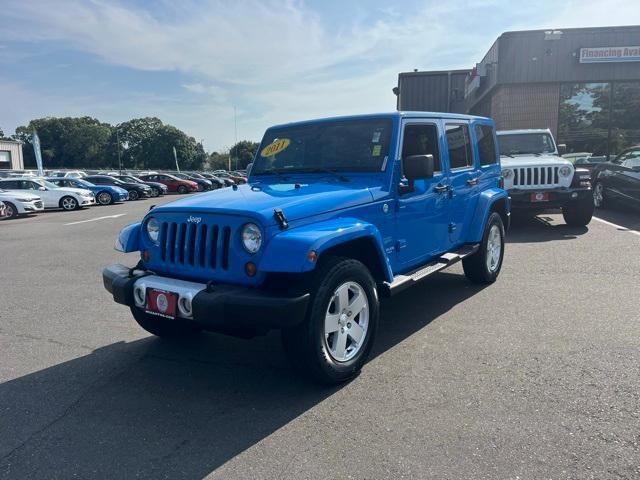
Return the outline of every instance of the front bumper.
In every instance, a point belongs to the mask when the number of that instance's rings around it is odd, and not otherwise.
[[[81,206],[88,206],[95,205],[96,203],[95,197],[79,197],[78,200]]]
[[[44,205],[42,201],[37,201],[33,202],[21,202],[21,205],[26,212],[37,212],[44,211]]]
[[[151,287],[178,294],[178,309],[175,321],[186,321],[195,322],[207,330],[240,335],[263,333],[274,328],[282,328],[295,326],[304,320],[310,295],[306,293],[301,295],[286,296],[248,287],[229,285],[213,285],[208,289],[205,284],[186,281],[157,275],[151,272],[129,268],[123,265],[117,264],[104,268],[103,273],[103,282],[106,290],[110,292],[117,303],[144,310],[146,303],[146,290]]]
[[[580,188],[567,188],[545,189],[529,189],[525,190],[519,189],[514,189],[507,191],[511,199],[511,207],[514,209],[536,209],[540,210],[558,208],[574,203],[582,201],[591,200],[592,196],[592,192],[591,188],[585,187]],[[547,194],[548,201],[534,201],[533,199],[536,194]]]

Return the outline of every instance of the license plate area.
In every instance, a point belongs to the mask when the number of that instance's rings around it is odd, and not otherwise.
[[[549,200],[549,193],[547,192],[534,192],[536,193],[531,193],[530,198],[531,202],[548,202]]]
[[[146,313],[170,319],[174,319],[176,315],[178,296],[176,293],[154,288],[147,288],[146,293],[146,307],[145,309]]]

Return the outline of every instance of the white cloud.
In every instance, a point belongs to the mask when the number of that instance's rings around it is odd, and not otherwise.
[[[147,94],[126,91],[116,99],[83,97],[80,93],[72,99],[58,98],[54,92],[40,92],[36,103],[33,92],[28,92],[23,106],[8,98],[22,118],[79,111],[109,121],[122,121],[131,116],[156,115],[198,138],[205,138],[210,149],[233,143],[233,105],[237,106],[239,137],[258,139],[264,128],[273,123],[311,117],[395,109],[395,98],[391,92],[400,71],[468,67],[479,61],[501,31],[527,28],[560,28],[640,22],[640,11],[632,1],[611,0],[603,10],[602,3],[590,0],[515,5],[505,0],[447,3],[431,0],[416,9],[401,3],[378,10],[378,18],[338,19],[323,17],[322,12],[301,1],[249,0],[238,2],[227,0],[208,0],[153,4],[153,12],[122,2],[64,0],[52,8],[48,0],[5,0],[0,16],[7,17],[0,32],[0,42],[50,42],[93,55],[104,63],[147,71],[177,71],[185,78],[176,87],[182,96],[153,95],[153,84]],[[0,102],[11,95],[10,90],[0,93]]]

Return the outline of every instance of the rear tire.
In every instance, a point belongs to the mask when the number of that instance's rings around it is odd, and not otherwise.
[[[136,191],[138,190],[130,190],[129,192],[128,199],[132,201],[138,200],[139,198],[139,193]]]
[[[6,215],[6,219],[14,219],[19,217],[20,215],[15,205],[9,202],[5,201]]]
[[[80,208],[78,201],[74,198],[70,196],[66,196],[60,199],[59,205],[63,210],[68,211],[72,211]]]
[[[283,346],[290,363],[303,375],[325,384],[337,384],[348,380],[358,375],[368,356],[373,345],[379,317],[379,304],[375,282],[366,266],[357,260],[339,257],[329,257],[318,266],[311,282],[311,296],[305,320],[299,325],[282,331]]]
[[[571,226],[585,226],[589,224],[592,218],[594,211],[594,203],[590,197],[585,200],[581,200],[562,208],[563,217],[566,223]]]
[[[109,192],[103,191],[104,192],[99,192],[97,197],[96,198],[97,202],[101,205],[108,205],[112,203],[113,202],[113,198],[111,194]]]
[[[488,218],[482,240],[478,251],[472,255],[463,260],[463,269],[467,278],[474,283],[483,284],[493,283],[497,278],[501,270],[504,254],[504,245],[505,231],[502,219],[497,212],[492,212]]]
[[[192,322],[181,319],[168,319],[148,314],[136,307],[130,307],[132,313],[137,323],[146,331],[156,336],[167,339],[182,338],[195,335],[203,330],[199,326]]]

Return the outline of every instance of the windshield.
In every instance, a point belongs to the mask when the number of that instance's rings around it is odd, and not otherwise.
[[[369,120],[332,121],[296,126],[287,126],[268,130],[263,139],[252,169],[252,174],[256,175],[272,173],[337,171],[344,172],[380,172],[383,168],[389,149],[392,126],[392,121],[385,119],[373,119]]]
[[[75,185],[81,188],[84,187],[90,187],[95,186],[87,181],[86,181],[78,179],[73,179],[73,183],[75,183]]]
[[[498,135],[499,150],[501,155],[534,154],[555,153],[555,147],[551,135],[547,133],[529,133],[525,134],[512,134]]]
[[[186,175],[181,173],[175,173],[170,176],[173,176],[175,178],[184,179],[188,179],[190,178]]]
[[[122,176],[117,179],[119,180],[126,181],[134,183],[144,183],[142,180],[136,177],[130,176],[126,175],[128,176]]]

